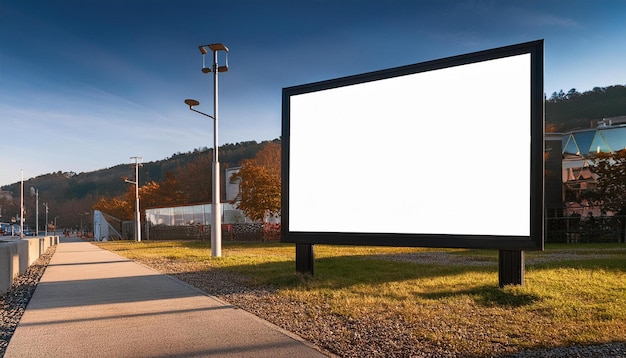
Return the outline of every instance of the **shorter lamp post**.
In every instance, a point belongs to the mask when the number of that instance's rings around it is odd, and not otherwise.
[[[141,233],[140,210],[139,196],[138,189],[139,189],[138,182],[138,169],[140,164],[139,161],[142,157],[135,156],[129,158],[135,160],[135,181],[131,181],[125,178],[125,182],[131,184],[135,184],[135,227],[136,225],[135,232],[135,241],[140,242],[141,240]]]
[[[80,226],[78,232],[78,236],[81,237],[82,237],[83,233],[83,216],[88,215],[88,212],[81,212],[78,214],[80,217]]]
[[[35,228],[36,226],[35,232],[35,236],[39,236],[39,194],[38,189],[34,188],[35,187],[30,187],[30,191],[32,196],[33,194],[36,198],[36,219]]]

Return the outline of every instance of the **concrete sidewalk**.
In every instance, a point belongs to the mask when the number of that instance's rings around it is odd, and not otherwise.
[[[78,239],[62,238],[6,350],[5,357],[207,357],[327,357],[311,344],[247,312],[206,294],[183,282]]]

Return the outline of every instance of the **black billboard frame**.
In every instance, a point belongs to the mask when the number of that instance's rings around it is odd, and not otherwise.
[[[282,138],[281,167],[282,177],[281,210],[281,241],[287,243],[296,243],[297,251],[306,252],[296,257],[312,256],[302,260],[311,262],[309,272],[313,272],[313,250],[306,245],[318,244],[379,246],[496,249],[506,252],[515,252],[525,250],[544,250],[544,244],[544,55],[544,40],[528,42],[393,68],[284,88],[282,92]],[[530,236],[433,234],[378,233],[322,232],[289,231],[289,205],[290,131],[290,100],[292,96],[418,73],[509,57],[530,53],[530,131],[531,135],[530,154]]]

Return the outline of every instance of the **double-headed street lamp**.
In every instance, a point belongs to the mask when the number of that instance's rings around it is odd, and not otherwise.
[[[214,120],[214,132],[213,155],[212,172],[213,176],[212,181],[212,198],[211,221],[211,245],[213,257],[221,257],[221,231],[220,178],[220,170],[218,154],[218,72],[228,72],[228,48],[222,44],[219,43],[215,44],[198,46],[203,57],[203,64],[202,73],[208,73],[213,72],[214,86],[213,90],[214,98],[214,112],[212,116],[197,110],[192,107],[197,106],[201,103],[193,99],[186,99],[184,102],[188,105],[190,110],[211,118]],[[213,54],[213,63],[212,68],[206,67],[204,60],[206,54],[211,50]],[[226,53],[225,66],[219,66],[218,61],[218,52],[223,51]]]

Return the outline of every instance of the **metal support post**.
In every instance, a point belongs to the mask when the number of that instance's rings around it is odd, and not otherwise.
[[[499,250],[499,285],[501,288],[507,285],[524,285],[524,254],[522,250]]]

